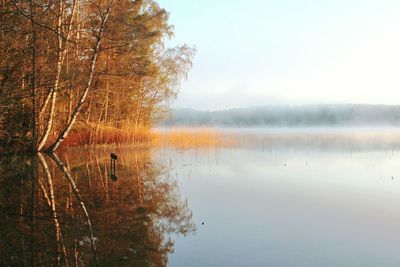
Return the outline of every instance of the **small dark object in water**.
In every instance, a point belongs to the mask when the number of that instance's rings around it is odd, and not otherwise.
[[[117,179],[116,172],[116,161],[118,157],[115,153],[111,153],[110,155],[111,159],[110,164],[110,178],[114,181],[118,180]]]
[[[287,166],[285,162],[284,166]]]
[[[204,222],[202,222],[202,225],[204,225]]]

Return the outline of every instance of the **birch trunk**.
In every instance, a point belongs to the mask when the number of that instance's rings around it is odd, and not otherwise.
[[[54,152],[65,139],[69,133],[76,120],[76,119],[80,112],[85,101],[91,86],[94,74],[96,63],[98,57],[100,45],[102,39],[102,35],[108,18],[110,13],[112,1],[107,5],[106,13],[102,16],[102,20],[98,35],[94,46],[94,52],[91,63],[90,67],[88,80],[84,91],[79,100],[77,105],[73,111],[72,116],[65,128],[58,135],[56,140],[48,149],[49,152]]]
[[[75,11],[76,1],[73,1],[71,17],[68,28],[67,37],[66,35],[67,40],[63,49],[63,41],[61,36],[62,18],[63,14],[62,5],[62,1],[60,0],[59,3],[59,15],[57,28],[58,36],[58,54],[56,75],[54,85],[45,101],[45,102],[40,112],[40,116],[42,112],[43,113],[46,108],[51,94],[51,103],[49,117],[47,121],[46,127],[42,137],[39,142],[37,150],[41,151],[45,145],[49,136],[52,127],[55,114],[55,105],[57,97],[57,93],[59,88],[59,83],[63,64],[66,56],[68,41],[70,37],[74,15],[75,15]]]
[[[30,14],[30,19],[32,30],[32,42],[31,40],[32,48],[31,46],[32,52],[32,76],[31,80],[32,100],[32,109],[33,113],[32,120],[32,126],[33,130],[32,135],[32,149],[36,151],[37,143],[37,128],[36,107],[36,54],[36,26],[34,22],[33,13],[33,4],[32,0],[30,2],[29,0]]]
[[[142,90],[143,86],[143,77],[141,77],[140,80],[138,93],[137,100],[135,119],[135,129],[136,131],[139,127],[139,125],[141,113],[142,100],[143,94],[141,90]]]

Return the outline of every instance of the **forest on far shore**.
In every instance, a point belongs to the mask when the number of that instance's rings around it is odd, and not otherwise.
[[[101,143],[109,134],[129,136],[129,141],[146,141],[146,131],[154,120],[166,112],[175,96],[181,79],[186,77],[191,66],[195,52],[194,48],[185,44],[169,48],[165,41],[173,37],[173,27],[169,22],[169,13],[154,0],[0,0],[0,144],[4,147],[22,147],[38,151],[54,151],[63,144],[81,139],[87,144]]]
[[[340,104],[327,104],[323,105],[301,105],[293,106],[283,105],[228,109],[217,111],[198,111],[190,109],[176,109],[170,115],[169,119],[165,120],[161,125],[166,126],[211,126],[234,127],[300,127],[331,126],[400,126],[400,106],[382,105]]]

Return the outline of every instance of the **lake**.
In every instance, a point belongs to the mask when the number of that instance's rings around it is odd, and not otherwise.
[[[400,131],[396,129],[304,129],[294,131],[290,129],[254,130],[223,130],[222,136],[236,140],[235,144],[217,146],[189,147],[165,146],[133,148],[70,149],[56,155],[41,155],[23,158],[15,156],[2,157],[0,168],[0,266],[254,266],[399,266],[400,262],[400,197]],[[110,153],[116,153],[115,174],[111,166]]]

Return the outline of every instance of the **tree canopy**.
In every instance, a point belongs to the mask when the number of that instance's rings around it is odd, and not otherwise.
[[[196,49],[185,44],[174,47],[168,47],[165,41],[173,36],[173,26],[168,22],[169,14],[153,0],[91,0],[1,0],[0,5],[0,139],[5,143],[20,140],[30,143],[34,150],[56,150],[71,132],[85,129],[90,130],[93,139],[99,127],[105,126],[119,128],[128,125],[134,129],[150,126],[154,118],[164,111],[175,96],[181,79],[186,77],[191,66]]]

